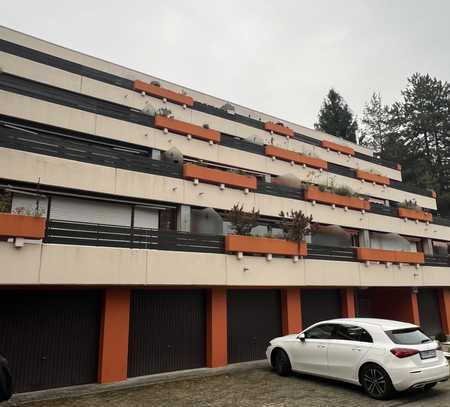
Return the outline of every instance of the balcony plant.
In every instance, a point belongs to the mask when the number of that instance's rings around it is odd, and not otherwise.
[[[44,209],[39,206],[39,200],[36,201],[36,205],[34,209],[29,209],[22,207],[16,208],[10,213],[11,203],[10,198],[2,196],[0,200],[0,236],[5,237],[17,237],[35,239],[43,239],[45,232],[46,219],[44,217]]]
[[[262,254],[266,254],[270,259],[273,254],[277,255],[292,256],[295,258],[306,255],[306,244],[301,240],[307,231],[303,226],[298,223],[299,218],[303,223],[304,219],[297,217],[284,222],[287,235],[296,240],[291,240],[268,237],[251,236],[249,232],[257,225],[257,221],[259,217],[259,212],[254,209],[250,212],[245,212],[242,206],[234,205],[232,209],[225,215],[225,219],[231,222],[233,232],[236,233],[225,236],[225,248],[226,252],[237,253],[239,258],[243,253]]]
[[[412,219],[417,221],[432,222],[432,214],[424,211],[422,209],[415,201],[411,200],[406,200],[400,203],[399,202],[398,216],[405,219]]]
[[[334,185],[334,180],[325,184],[320,184],[317,186],[313,185],[309,186],[305,192],[305,199],[309,201],[316,202],[354,209],[363,210],[370,210],[370,205],[369,201],[362,199],[360,195],[356,193],[349,187],[345,185],[337,186]]]

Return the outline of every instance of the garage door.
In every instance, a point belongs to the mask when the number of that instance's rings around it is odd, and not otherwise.
[[[132,295],[130,321],[129,354],[128,373],[129,377],[133,377],[162,372],[203,367],[206,363],[206,299],[204,290],[135,290]]]
[[[428,335],[435,336],[442,332],[442,328],[441,324],[439,303],[438,290],[431,288],[420,288],[418,294],[418,299],[419,313],[421,325],[422,328]]]
[[[228,290],[228,357],[230,363],[254,360],[264,359],[268,342],[275,337],[281,336],[281,299],[279,290]]]
[[[303,328],[306,328],[314,323],[329,319],[340,318],[342,315],[340,289],[305,289],[301,291],[301,300],[303,324]]]
[[[5,290],[0,292],[0,352],[9,360],[16,392],[20,392],[96,382],[97,376],[101,297],[98,291],[59,291],[33,290],[27,291]]]

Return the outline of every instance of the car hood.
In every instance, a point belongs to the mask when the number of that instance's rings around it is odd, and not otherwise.
[[[277,342],[289,340],[296,339],[298,335],[299,334],[291,334],[289,335],[284,336],[280,337],[277,337],[271,340],[270,342]]]

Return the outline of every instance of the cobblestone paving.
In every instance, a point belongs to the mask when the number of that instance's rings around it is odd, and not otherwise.
[[[306,406],[311,407],[328,406],[343,406],[347,407],[360,406],[368,407],[373,406],[402,406],[407,404],[413,406],[450,406],[450,382],[442,383],[427,392],[415,392],[398,395],[394,400],[380,402],[366,397],[358,387],[317,378],[300,375],[284,378],[278,376],[268,368],[256,368],[248,371],[240,371],[217,376],[155,384],[137,388],[83,396],[74,398],[35,402],[21,405],[29,407],[97,407],[103,406],[112,407],[147,407],[151,406],[168,407],[238,406],[243,407],[251,406],[274,407]]]

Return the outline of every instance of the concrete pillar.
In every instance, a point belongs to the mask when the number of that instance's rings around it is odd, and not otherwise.
[[[347,318],[355,318],[356,316],[355,303],[355,298],[354,289],[350,287],[348,288],[343,288],[341,291],[342,317]]]
[[[370,248],[370,235],[368,230],[362,229],[359,233],[359,246],[361,247]]]
[[[99,356],[98,379],[99,383],[108,383],[127,379],[128,357],[129,322],[130,302],[130,289],[118,287],[105,288],[101,320],[100,341]]]
[[[439,300],[440,310],[442,329],[444,334],[450,337],[450,288],[444,287],[439,290]]]
[[[227,321],[227,289],[224,287],[215,287],[210,289],[208,294],[207,315],[207,366],[212,368],[215,367],[226,366],[228,362]]]
[[[300,300],[300,289],[297,287],[290,288],[282,289],[282,329],[283,335],[294,334],[299,333],[302,329],[301,301]]]
[[[187,232],[191,232],[191,207],[188,205],[180,205],[178,209],[177,216],[177,229],[178,231]]]
[[[423,240],[422,238],[423,250],[425,255],[428,256],[433,256],[433,250],[432,239],[428,238],[424,238]]]

